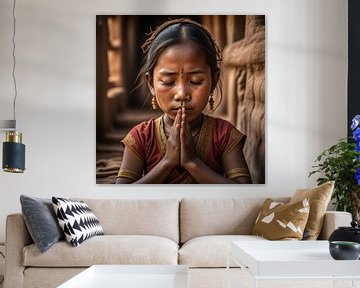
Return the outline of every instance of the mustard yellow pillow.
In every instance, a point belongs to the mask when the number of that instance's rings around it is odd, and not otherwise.
[[[298,189],[288,203],[294,203],[300,201],[304,199],[308,199],[310,206],[310,211],[308,221],[305,228],[304,240],[316,240],[320,233],[322,228],[324,215],[330,200],[334,187],[334,181],[330,181],[314,188],[308,189]]]
[[[270,240],[301,240],[303,235],[304,229],[308,219],[309,213],[309,204],[307,199],[295,203],[291,203],[286,204],[274,201],[267,197],[260,211],[254,226],[252,233],[254,235],[262,236]]]

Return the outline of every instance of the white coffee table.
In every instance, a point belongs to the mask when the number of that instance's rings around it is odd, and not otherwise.
[[[189,288],[188,270],[188,266],[184,265],[94,265],[57,287],[60,288],[119,288],[117,287],[126,288]]]
[[[328,241],[266,241],[262,242],[246,241],[236,241],[231,244],[229,256],[242,268],[247,271],[253,280],[252,285],[257,287],[260,280],[287,280],[291,279],[302,280],[335,280],[335,282],[339,280],[350,280],[352,287],[360,287],[360,260],[334,260],[329,253],[329,245]]]

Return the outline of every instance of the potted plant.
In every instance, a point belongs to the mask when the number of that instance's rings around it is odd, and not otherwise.
[[[351,128],[353,132],[353,137],[342,139],[336,144],[326,149],[319,155],[315,161],[317,165],[312,166],[313,170],[309,173],[309,177],[317,172],[320,176],[316,180],[319,185],[329,181],[335,181],[334,190],[332,195],[333,203],[337,211],[347,211],[352,213],[353,219],[359,223],[360,217],[360,115],[357,115],[353,118]]]

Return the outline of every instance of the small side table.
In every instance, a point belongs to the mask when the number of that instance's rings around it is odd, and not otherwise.
[[[59,288],[96,288],[100,287],[113,288],[123,287],[124,288],[189,288],[189,267],[186,265],[94,265],[59,286]]]
[[[309,284],[315,287],[344,287],[343,284],[346,283],[348,287],[360,288],[360,260],[333,260],[328,249],[328,241],[266,241],[262,242],[246,241],[236,241],[231,244],[228,259],[228,270],[231,257],[241,268],[247,271],[250,279],[250,287],[258,288],[262,281],[273,281],[277,283],[274,287],[282,287],[281,284],[285,287],[289,287],[289,281],[293,287],[294,281],[307,281],[306,285],[299,285],[299,287],[309,287]]]

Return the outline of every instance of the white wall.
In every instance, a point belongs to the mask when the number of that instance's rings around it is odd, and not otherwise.
[[[16,50],[17,62],[16,73],[18,85],[17,117],[27,151],[27,171],[21,175],[0,172],[0,242],[5,240],[5,220],[7,214],[20,211],[19,194],[24,194],[41,197],[60,196],[83,196],[95,198],[163,198],[192,197],[274,197],[290,195],[298,188],[313,186],[315,181],[307,176],[315,158],[321,150],[346,135],[347,13],[347,1],[329,0],[228,0],[216,1],[170,0],[158,1],[139,0],[113,1],[109,0],[55,1],[32,0],[28,1],[18,1],[16,13],[17,19]],[[95,185],[95,14],[265,14],[267,34],[266,87],[266,185],[160,186],[156,185],[136,186]],[[11,0],[0,0],[0,119],[12,119],[12,99],[13,95],[11,45],[12,27]],[[1,142],[5,138],[1,132]]]

